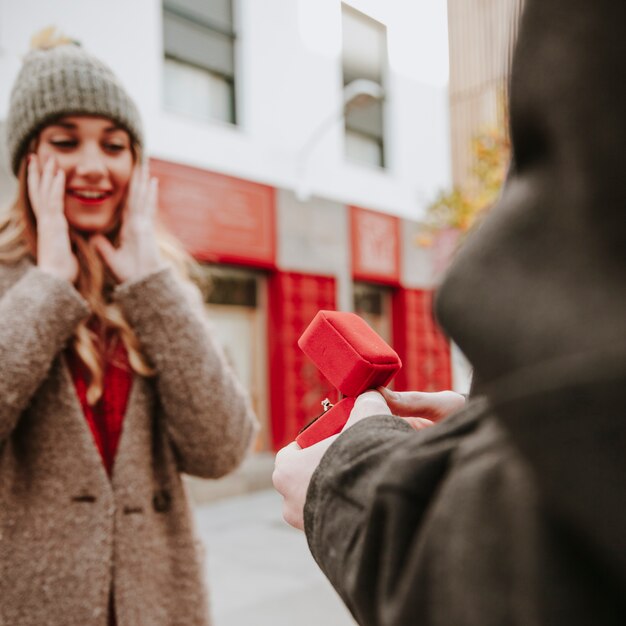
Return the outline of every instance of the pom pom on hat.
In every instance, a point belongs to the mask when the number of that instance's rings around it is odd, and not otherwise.
[[[50,26],[36,33],[31,38],[30,47],[31,51],[36,49],[43,50],[48,50],[57,46],[71,44],[80,46],[79,42],[70,38],[62,33],[54,26]]]

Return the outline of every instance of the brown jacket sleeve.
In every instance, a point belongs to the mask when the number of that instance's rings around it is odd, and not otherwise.
[[[213,478],[224,475],[236,467],[247,451],[256,428],[256,422],[247,394],[226,362],[223,354],[212,335],[203,312],[192,300],[189,293],[170,268],[152,274],[144,279],[119,286],[115,296],[138,337],[145,353],[157,370],[156,385],[168,432],[178,457],[180,471],[194,475]]]
[[[15,279],[0,298],[0,443],[8,437],[16,426],[20,415],[47,374],[54,359],[72,334],[78,324],[88,313],[87,304],[69,282],[57,279],[33,266],[24,271],[6,266],[1,268],[1,282],[3,286]]]

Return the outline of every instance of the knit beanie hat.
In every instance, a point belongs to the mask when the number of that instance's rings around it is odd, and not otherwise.
[[[17,175],[20,163],[30,141],[41,129],[54,119],[61,116],[82,114],[102,116],[111,119],[129,132],[131,139],[141,145],[143,141],[142,123],[136,106],[111,70],[103,63],[88,53],[77,43],[64,38],[30,51],[25,58],[12,90],[6,126],[8,151],[13,172]]]

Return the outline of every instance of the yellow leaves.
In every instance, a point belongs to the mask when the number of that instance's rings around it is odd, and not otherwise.
[[[424,248],[429,248],[433,247],[435,242],[435,238],[432,232],[428,232],[424,230],[420,230],[415,237],[415,242],[419,247]]]
[[[420,241],[428,241],[428,231],[434,232],[442,229],[453,228],[466,233],[481,216],[493,206],[497,199],[505,179],[510,157],[510,142],[507,134],[503,128],[489,127],[482,131],[473,138],[471,145],[473,164],[468,181],[465,185],[442,191],[428,208],[425,228],[416,239],[417,245],[422,245]]]

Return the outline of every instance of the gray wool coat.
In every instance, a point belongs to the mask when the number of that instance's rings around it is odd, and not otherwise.
[[[0,625],[5,626],[106,626],[109,597],[113,589],[118,626],[206,626],[209,621],[202,566],[180,472],[216,479],[235,468],[247,451],[256,424],[248,400],[217,347],[199,311],[195,309],[171,270],[163,270],[136,282],[119,286],[114,294],[158,373],[154,380],[134,376],[113,473],[109,479],[85,419],[62,352],[78,322],[89,313],[85,302],[68,282],[55,279],[25,261],[14,266],[0,266]]]
[[[626,622],[626,203],[624,148],[626,144],[626,2],[613,0],[527,0],[512,72],[510,104],[513,164],[499,203],[462,247],[437,296],[438,319],[474,366],[475,392],[464,411],[417,433],[396,417],[370,417],[347,430],[328,449],[312,479],[305,508],[305,527],[311,552],[362,626],[623,626]]]

